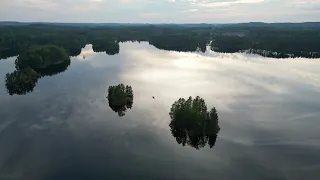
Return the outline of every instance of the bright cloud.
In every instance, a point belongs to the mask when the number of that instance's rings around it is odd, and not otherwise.
[[[116,0],[24,0],[5,0],[1,2],[0,11],[0,21],[40,21],[63,22],[126,22],[149,23],[185,23],[189,22],[200,23],[219,23],[242,22],[255,21],[278,22],[320,21],[320,0]]]
[[[243,4],[260,3],[264,1],[265,0],[236,0],[234,1],[218,1],[201,3],[200,2],[199,6],[212,8],[212,7],[229,6],[237,4]]]
[[[305,8],[316,9],[320,10],[320,0],[294,0],[290,3],[294,6],[298,8]]]

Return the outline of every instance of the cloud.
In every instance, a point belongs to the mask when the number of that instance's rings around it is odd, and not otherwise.
[[[204,54],[200,54],[168,51],[159,50],[152,46],[151,47],[145,43],[126,43],[120,44],[122,50],[121,55],[123,67],[121,75],[121,81],[131,85],[142,95],[136,98],[135,103],[146,106],[142,108],[150,108],[150,104],[144,102],[153,101],[148,97],[143,95],[151,93],[164,102],[174,102],[177,97],[185,97],[198,95],[204,98],[216,103],[218,109],[227,111],[231,109],[238,100],[250,101],[244,103],[251,107],[259,106],[262,109],[275,108],[267,102],[273,101],[278,102],[285,98],[305,98],[296,96],[302,89],[311,92],[319,93],[320,84],[319,72],[312,67],[318,63],[318,60],[310,60],[305,58],[287,59],[282,59],[266,58],[256,55],[248,55],[240,53],[218,53],[210,51]],[[168,103],[163,109],[170,109],[170,103]]]
[[[260,3],[266,1],[264,0],[234,0],[232,1],[221,1],[215,2],[203,3],[197,4],[201,7],[203,7],[210,8],[215,7],[228,6],[238,4],[245,4]]]
[[[105,0],[86,0],[89,2],[103,2]]]
[[[71,22],[123,22],[158,23],[172,22],[181,23],[187,23],[191,22],[198,23],[224,23],[250,21],[280,22],[285,21],[319,21],[320,12],[318,11],[320,6],[320,0],[120,0],[116,1],[112,0],[13,0],[7,1],[1,2],[0,11],[0,21],[38,21]],[[270,16],[265,16],[266,12]]]
[[[24,6],[33,8],[48,9],[56,8],[60,5],[57,2],[49,0],[17,0],[13,0],[13,3],[15,3],[15,1],[17,1],[17,6]]]
[[[200,10],[198,9],[191,9],[187,11],[191,12],[194,12]]]
[[[293,6],[297,8],[301,8],[314,9],[318,9],[319,11],[320,7],[320,0],[294,0],[292,1],[291,2],[292,6]]]

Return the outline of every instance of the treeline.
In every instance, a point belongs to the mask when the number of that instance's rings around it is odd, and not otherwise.
[[[219,52],[227,52],[231,53],[238,52],[245,52],[257,54],[267,57],[284,58],[293,57],[320,58],[320,29],[312,29],[277,27],[226,27],[215,29],[215,32],[211,46],[212,49]]]
[[[74,28],[57,28],[49,26],[28,26],[22,27],[19,26],[15,27],[0,27],[0,57],[5,58],[17,55],[29,49],[34,46],[41,45],[51,44],[59,46],[64,48],[70,56],[74,56],[80,54],[81,48],[85,47],[86,43],[86,39],[85,35],[86,31],[80,29]]]
[[[274,27],[255,27],[243,25],[244,26],[223,26],[219,27],[211,26],[195,26],[165,25],[126,26],[84,27],[61,26],[51,25],[39,25],[35,24],[27,26],[6,26],[0,27],[0,59],[17,55],[36,45],[53,44],[64,48],[69,56],[76,56],[80,54],[82,48],[87,44],[93,44],[93,50],[97,52],[105,52],[110,55],[119,54],[119,42],[134,41],[147,41],[152,45],[159,49],[188,52],[199,51],[205,52],[207,45],[210,45],[212,50],[219,52],[227,52],[231,53],[238,52],[243,52],[259,54],[263,56],[279,58],[290,57],[320,58],[320,32],[319,28],[305,28],[280,26]]]
[[[47,76],[51,76],[65,71],[71,63],[70,59],[65,49],[55,45],[44,45],[40,46],[33,46],[19,55],[15,61],[16,70],[11,73],[7,73],[5,77],[5,84],[7,91],[10,95],[18,94],[16,95],[24,95],[30,92],[32,92],[38,81],[42,77]]]

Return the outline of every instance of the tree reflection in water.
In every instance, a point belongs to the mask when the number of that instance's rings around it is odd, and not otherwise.
[[[186,100],[183,98],[181,98],[173,104],[170,112],[171,124],[170,122],[171,133],[176,139],[177,142],[185,146],[186,144],[194,148],[198,149],[203,148],[207,143],[211,149],[215,144],[217,137],[218,133],[220,130],[218,123],[219,120],[217,110],[213,107],[210,112],[207,111],[207,107],[205,101],[198,96],[193,100],[191,96]]]
[[[112,110],[116,112],[117,112],[120,117],[125,115],[127,109],[131,109],[132,108],[133,100],[133,94],[132,87],[127,85],[126,87],[123,83],[120,84],[116,86],[109,86],[108,90],[108,94],[107,98],[109,101],[109,105]]]
[[[30,68],[24,68],[26,69],[19,70],[15,70],[15,71],[11,73],[7,73],[5,77],[5,85],[7,89],[7,92],[11,95],[17,94],[20,95],[24,95],[30,92],[32,92],[37,83],[40,76],[37,72]]]
[[[28,67],[19,70],[15,70],[15,71],[11,73],[7,73],[5,77],[5,85],[9,94],[12,95],[16,94],[17,95],[24,95],[28,93],[32,92],[38,81],[41,77],[48,76],[52,76],[63,72],[66,71],[69,66],[70,66],[71,62],[69,59],[68,61],[64,61],[60,63],[51,65],[44,68],[33,69]]]
[[[63,72],[66,71],[69,66],[70,66],[71,62],[69,59],[68,61],[64,61],[59,63],[48,66],[44,68],[38,69],[34,69],[41,74],[41,77],[48,76],[52,76]]]

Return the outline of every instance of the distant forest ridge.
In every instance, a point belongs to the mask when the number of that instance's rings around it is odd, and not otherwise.
[[[316,22],[298,23],[262,23],[256,22],[250,23],[228,24],[128,24],[106,23],[102,24],[86,23],[37,23],[2,22],[0,25],[0,59],[16,56],[24,52],[34,46],[45,45],[56,45],[65,49],[69,56],[76,56],[80,54],[83,47],[87,44],[92,44],[94,52],[105,52],[110,55],[118,54],[120,50],[119,42],[136,41],[140,42],[145,41],[159,49],[165,50],[185,52],[206,52],[208,45],[214,52],[229,53],[235,53],[239,52],[251,54],[258,54],[265,57],[280,58],[300,57],[311,58],[320,58],[320,23]]]
[[[255,22],[235,23],[78,23],[56,22],[27,22],[5,21],[0,21],[0,26],[19,26],[38,25],[42,25],[40,24],[47,25],[68,26],[84,26],[88,27],[109,26],[146,26],[150,25],[161,26],[171,26],[173,25],[191,27],[218,27],[237,26],[258,27],[294,27],[315,28],[320,28],[320,22],[306,22],[296,23],[290,22],[276,23]]]

